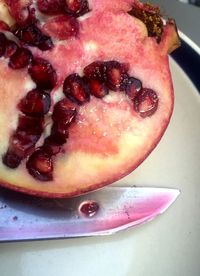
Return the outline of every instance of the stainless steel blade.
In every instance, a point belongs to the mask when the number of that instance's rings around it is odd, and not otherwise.
[[[70,199],[44,199],[32,197],[13,192],[9,192],[3,189],[0,190],[0,241],[6,241],[29,240],[42,239],[63,238],[102,235],[110,234],[151,220],[166,210],[175,200],[179,194],[179,191],[175,189],[155,188],[117,187],[107,187],[98,191],[78,197]]]

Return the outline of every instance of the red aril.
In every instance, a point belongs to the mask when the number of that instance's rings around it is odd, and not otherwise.
[[[40,50],[44,51],[51,50],[54,46],[53,42],[51,38],[52,37],[50,37],[46,35],[42,35],[42,36],[38,45],[37,46]]]
[[[69,131],[69,127],[74,120],[75,120],[77,112],[75,105],[72,103],[67,99],[64,99],[56,103],[52,116],[53,122],[54,122],[52,132],[54,135],[59,135],[63,136],[64,139],[68,138]]]
[[[84,68],[84,74],[86,78],[91,79],[97,79],[101,81],[104,81],[104,77],[105,71],[106,70],[105,63],[101,61],[95,61]]]
[[[158,97],[155,91],[145,88],[141,90],[134,99],[134,109],[139,113],[141,117],[148,117],[153,115],[156,111],[158,107]]]
[[[22,158],[17,155],[16,153],[9,150],[5,153],[7,154],[4,154],[2,160],[3,164],[10,168],[14,169],[18,167],[20,165]]]
[[[46,60],[39,58],[37,58],[33,60],[32,64],[29,69],[29,73],[34,82],[36,83],[38,88],[51,90],[52,89],[55,87],[57,80],[57,76],[56,72],[50,63]]]
[[[18,129],[18,130],[14,132],[10,139],[9,143],[9,147],[6,153],[3,157],[3,163],[6,165],[10,168],[15,168],[19,166],[21,162],[34,147],[38,140],[39,140],[40,136],[39,134],[32,134],[25,130],[22,130]]]
[[[16,52],[19,47],[18,46],[15,42],[11,40],[7,40],[6,45],[5,53],[4,56],[8,58],[9,58]]]
[[[62,146],[64,143],[58,143],[56,139],[53,135],[50,135],[50,136],[46,138],[44,142],[43,149],[46,152],[51,156],[53,155],[57,155],[61,150]]]
[[[29,150],[33,148],[40,137],[41,136],[33,134],[29,134],[25,131],[22,131],[18,130],[11,136],[11,140],[10,142],[9,149],[21,158],[24,158],[28,152]]]
[[[1,156],[0,171],[1,185],[30,194],[47,197],[72,197],[102,187],[119,179],[131,172],[148,156],[158,143],[167,128],[173,109],[173,88],[167,54],[180,45],[174,21],[170,20],[163,21],[159,10],[134,0],[96,1],[67,0],[27,1],[7,1],[9,8],[17,24],[13,33],[17,38],[11,38],[12,34],[1,32],[0,39],[1,60],[0,65],[0,152]],[[10,38],[18,44],[17,49],[8,42]],[[12,8],[16,6],[16,14]]]
[[[18,119],[18,123],[17,130],[21,131],[25,131],[27,134],[40,135],[42,134],[44,126],[44,121],[43,117],[33,117],[22,115],[20,115]]]
[[[129,77],[127,81],[125,89],[126,93],[131,100],[135,100],[134,99],[138,93],[139,92],[140,92],[142,88],[142,84],[141,81],[133,77]]]
[[[51,156],[46,153],[46,152],[39,149],[40,150],[35,151],[29,158],[26,165],[29,172],[33,177],[42,181],[48,181],[52,180],[53,163],[52,160]]]
[[[107,86],[99,80],[97,79],[91,79],[89,80],[88,80],[90,91],[90,93],[94,96],[98,98],[102,98],[108,94],[109,92],[109,90]]]
[[[32,59],[32,55],[30,51],[28,49],[24,48],[18,48],[14,53],[14,54],[10,56],[9,65],[11,68],[17,70],[17,69],[21,69],[26,67],[31,63]]]
[[[39,30],[35,24],[28,24],[30,25],[20,26],[19,27],[15,32],[15,34],[20,40],[26,44],[30,45],[34,45],[35,46],[39,44],[42,34],[40,30]]]
[[[85,82],[83,78],[82,78],[77,74],[72,74],[65,79],[63,87],[63,91],[66,97],[74,102],[79,104],[81,105],[88,101],[89,101],[89,88],[87,84]]]
[[[105,81],[108,87],[109,88],[114,91],[120,90],[124,90],[125,87],[128,80],[128,71],[127,64],[121,64],[117,61],[114,60],[106,62],[105,67]]]
[[[22,42],[26,45],[35,46],[44,51],[49,50],[53,48],[53,43],[50,37],[46,35],[44,35],[41,31],[36,25],[36,24],[31,22],[30,24],[26,24],[25,26],[19,26],[14,32],[14,33],[20,40]]]
[[[76,106],[72,102],[67,99],[62,99],[61,101],[57,102],[54,108],[52,116],[53,121],[58,123],[61,122],[64,124],[68,125],[74,120],[77,113]]]
[[[0,21],[0,30],[3,31],[10,31],[10,29],[9,25],[5,22],[1,20]]]
[[[39,11],[45,14],[50,15],[54,15],[61,14],[63,13],[64,1],[66,0],[38,0],[37,3],[37,4]]]
[[[27,115],[35,117],[39,117],[45,115],[49,111],[51,103],[51,99],[49,94],[44,92],[44,91],[38,89],[34,89],[34,90],[29,91],[27,95],[21,100],[18,106],[21,112],[22,112]]]
[[[26,23],[29,19],[30,15],[30,11],[29,6],[31,5],[32,1],[33,0],[5,0],[9,8],[10,13],[16,21],[17,23],[22,24]]]
[[[0,33],[0,57],[4,55],[6,48],[7,39],[6,38],[4,34],[2,33]]]
[[[73,37],[76,37],[78,33],[79,29],[79,23],[77,19],[71,16],[66,15],[62,15],[60,16],[54,17],[51,19],[50,19],[44,24],[43,29],[48,35],[56,39],[61,40],[66,40]]]
[[[78,17],[83,15],[88,12],[89,12],[89,7],[88,0],[64,0],[66,4],[65,7],[65,11],[69,14],[73,16]]]

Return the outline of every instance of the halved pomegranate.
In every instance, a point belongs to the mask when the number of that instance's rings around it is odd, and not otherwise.
[[[2,27],[0,35],[0,116],[0,181],[3,186],[30,194],[47,197],[67,197],[76,196],[114,182],[132,171],[150,154],[161,138],[169,122],[173,108],[173,89],[167,54],[180,45],[174,20],[163,21],[158,9],[148,4],[143,4],[136,0],[115,0],[113,4],[110,0],[51,0],[45,1],[18,0],[12,1],[6,0],[10,13],[17,22],[14,33],[16,37],[11,41]]]

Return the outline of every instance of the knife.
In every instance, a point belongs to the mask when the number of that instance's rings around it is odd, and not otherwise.
[[[0,242],[13,241],[38,240],[44,239],[65,238],[104,235],[109,235],[124,229],[132,227],[150,221],[158,215],[163,213],[175,200],[178,196],[180,192],[176,189],[137,187],[106,187],[100,190],[74,198],[68,199],[46,199],[33,197],[10,191],[4,189],[0,189]]]

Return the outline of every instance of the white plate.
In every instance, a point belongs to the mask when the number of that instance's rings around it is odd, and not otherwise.
[[[172,59],[170,60],[174,83],[175,93],[175,108],[169,128],[160,143],[151,155],[137,170],[120,182],[138,185],[171,187],[181,189],[181,194],[178,199],[167,212],[155,220],[145,225],[122,232],[112,236],[53,241],[32,242],[5,244],[0,244],[0,275],[5,276],[15,275],[20,276],[46,275],[51,276],[69,275],[78,276],[98,276],[102,275],[109,276],[166,276],[199,276],[200,270],[199,258],[200,254],[200,147],[200,96],[194,85],[178,65]],[[182,61],[190,59],[190,47],[186,45],[186,56],[177,54]],[[191,45],[190,40],[183,38]],[[198,79],[195,84],[199,86]],[[195,65],[191,60],[190,65]],[[196,59],[200,58],[196,53]]]

